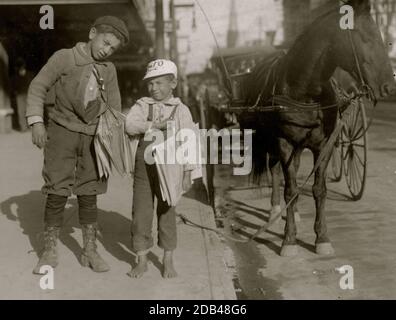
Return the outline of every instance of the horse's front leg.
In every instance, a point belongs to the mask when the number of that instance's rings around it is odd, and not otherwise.
[[[294,147],[286,140],[280,137],[279,141],[280,151],[280,158],[284,174],[285,180],[285,186],[284,197],[286,204],[289,203],[297,191],[296,173],[295,167],[293,162],[294,152]],[[283,256],[294,256],[298,254],[296,238],[297,230],[295,221],[294,212],[293,212],[295,203],[297,200],[297,196],[287,209],[287,212],[284,239],[280,255]]]
[[[281,170],[279,158],[273,155],[269,155],[269,168],[271,173],[272,181],[271,204],[270,221],[276,223],[281,220],[280,191],[280,176]]]
[[[300,165],[301,156],[303,149],[302,147],[301,149],[299,149],[295,152],[294,161],[294,166],[296,174],[296,178],[297,176]],[[293,210],[296,222],[300,222],[301,220],[301,219],[297,205],[297,201],[295,201]]]
[[[327,235],[327,228],[325,216],[325,203],[327,195],[326,180],[326,171],[328,163],[330,158],[330,154],[323,160],[315,173],[315,179],[314,184],[312,188],[313,195],[315,200],[316,212],[316,216],[314,228],[316,235],[315,249],[317,254],[323,255],[327,255],[334,254],[334,250]],[[318,149],[317,151],[313,151],[314,155],[314,160],[316,164],[316,162],[319,156],[320,152]]]
[[[269,162],[269,166],[271,174],[272,180],[271,204],[270,221],[277,220],[273,223],[277,223],[281,221],[281,216],[280,214],[282,210],[281,207],[280,199],[281,169],[279,158],[272,155],[270,155]],[[296,174],[297,175],[299,169],[302,150],[296,152],[294,157],[294,161],[293,161]],[[297,200],[294,205],[294,209],[293,209],[296,222],[300,222],[301,218],[298,211],[297,204]]]

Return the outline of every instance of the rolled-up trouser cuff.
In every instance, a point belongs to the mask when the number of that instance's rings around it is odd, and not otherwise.
[[[154,244],[153,240],[151,236],[145,236],[140,234],[134,233],[136,234],[132,233],[132,249],[134,253],[138,254],[139,252],[143,252],[148,251],[152,248]]]

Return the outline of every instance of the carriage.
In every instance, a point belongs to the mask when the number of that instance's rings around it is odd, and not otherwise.
[[[201,125],[205,128],[233,126],[238,125],[238,116],[243,112],[257,113],[270,111],[267,106],[255,105],[256,106],[246,105],[246,91],[244,82],[257,64],[267,57],[279,54],[278,50],[271,46],[254,46],[250,47],[222,49],[213,55],[210,61],[212,71],[217,75],[218,83],[216,87],[206,89],[206,93],[202,98]],[[348,108],[350,112],[334,146],[328,170],[330,180],[338,182],[344,177],[352,200],[358,200],[362,198],[365,186],[367,173],[367,153],[368,149],[367,134],[368,124],[365,105],[367,101],[361,97],[352,100]],[[345,96],[349,90],[354,85],[354,81],[348,74],[338,69],[333,78],[339,94]],[[209,187],[214,185],[209,181],[213,179],[213,169],[208,169]],[[209,190],[211,194],[213,198],[213,190]]]
[[[269,221],[250,237],[250,241],[267,229],[286,211],[285,231],[279,255],[290,257],[298,254],[296,215],[298,197],[310,178],[314,178],[312,189],[316,212],[314,226],[315,238],[315,252],[320,255],[330,255],[335,253],[329,237],[325,215],[325,204],[327,196],[326,173],[330,159],[333,179],[338,181],[344,173],[353,200],[362,198],[366,181],[367,163],[367,121],[365,111],[366,98],[375,105],[378,98],[384,98],[394,93],[396,86],[388,54],[377,26],[370,14],[370,0],[351,0],[342,3],[329,2],[322,14],[312,21],[299,36],[286,53],[266,51],[262,53],[255,48],[250,52],[233,52],[212,57],[212,63],[218,73],[225,99],[211,104],[211,95],[207,92],[204,104],[207,111],[202,126],[209,128],[215,125],[213,114],[220,113],[226,115],[230,122],[235,122],[243,129],[253,129],[252,142],[252,159],[253,179],[259,179],[269,169],[272,179],[271,209]],[[314,158],[313,168],[301,185],[297,185],[297,175],[303,149],[309,149]],[[340,27],[340,7],[347,4],[353,8],[354,22],[352,27]],[[347,82],[347,87],[343,86],[344,76],[337,76],[337,70],[344,70],[355,79],[356,83]],[[284,198],[286,206],[282,207],[280,197],[280,176],[281,170],[285,179]],[[349,95],[348,86],[356,87]]]

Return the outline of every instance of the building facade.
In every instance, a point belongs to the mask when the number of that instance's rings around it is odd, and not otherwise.
[[[314,19],[319,9],[319,7],[329,2],[334,2],[334,0],[291,0],[283,0],[283,18],[284,38],[283,47],[289,47],[302,32],[307,24]]]

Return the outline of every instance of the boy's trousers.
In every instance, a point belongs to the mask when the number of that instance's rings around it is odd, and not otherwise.
[[[107,189],[107,180],[99,178],[93,141],[94,137],[76,132],[71,131],[50,120],[47,129],[48,140],[44,150],[44,161],[43,176],[45,183],[42,189],[43,193],[48,194],[55,194],[61,196],[70,196],[72,193],[76,195],[96,195],[105,193]]]
[[[158,246],[167,251],[175,250],[177,242],[176,217],[176,212],[175,207],[170,207],[162,198],[157,171],[155,164],[151,165],[146,164],[144,160],[144,149],[152,142],[146,142],[141,137],[137,150],[135,168],[133,194],[132,221],[131,231],[132,233],[132,246],[134,251],[137,252],[148,250],[153,246],[152,227],[154,211],[154,197],[157,197],[157,209],[156,211],[158,219]]]
[[[45,183],[42,189],[43,193],[47,194],[47,198],[44,218],[46,225],[53,226],[62,226],[64,208],[68,197],[73,193],[77,195],[79,207],[79,220],[81,224],[89,224],[97,222],[96,194],[106,193],[107,187],[107,181],[99,179],[93,142],[94,137],[71,131],[50,120],[47,129],[48,140],[44,150],[44,162],[43,175]]]

